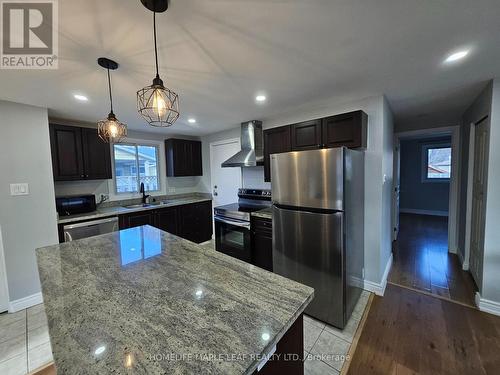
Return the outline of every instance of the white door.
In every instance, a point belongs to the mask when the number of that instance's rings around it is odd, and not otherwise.
[[[221,168],[221,164],[241,150],[240,139],[231,139],[222,141],[216,142],[210,144],[211,175],[211,186],[213,198],[213,207],[237,202],[238,198],[237,193],[242,184],[242,176],[240,167]]]
[[[4,251],[3,247],[1,227],[0,228],[0,312],[5,312],[8,308],[8,299],[7,281],[5,264]]]
[[[475,126],[474,161],[472,196],[471,238],[470,247],[470,263],[469,265],[470,271],[480,289],[482,284],[482,273],[484,241],[486,190],[488,147],[488,121],[485,120]]]
[[[397,239],[399,231],[399,221],[400,199],[400,141],[398,137],[395,141],[393,171],[394,178],[393,179],[394,183],[393,190],[393,236],[392,241],[398,240]]]

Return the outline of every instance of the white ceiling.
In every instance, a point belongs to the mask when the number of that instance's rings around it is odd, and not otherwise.
[[[152,33],[152,15],[136,0],[61,0],[59,4],[59,70],[0,71],[0,99],[48,107],[53,117],[95,122],[109,113],[106,72],[95,63],[98,57],[105,56],[120,62],[120,68],[112,74],[114,90],[115,113],[130,129],[201,135],[233,127],[245,120],[271,118],[300,104],[331,97],[342,102],[385,93],[399,122],[425,116],[458,117],[479,92],[489,78],[500,75],[500,8],[498,0],[195,0],[172,0],[169,11],[157,17],[160,49],[160,73],[166,85],[180,94],[181,116],[171,129],[154,129],[145,124],[136,111],[136,90],[150,84],[154,75]],[[472,49],[469,57],[455,65],[445,66],[442,62],[449,53],[464,47]],[[269,97],[265,105],[256,105],[254,96],[262,91]],[[73,93],[83,93],[91,99],[86,103],[76,102]],[[188,116],[196,116],[197,124],[187,124]]]

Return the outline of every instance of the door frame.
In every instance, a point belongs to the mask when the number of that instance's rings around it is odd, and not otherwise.
[[[467,171],[468,169],[467,182],[466,214],[464,259],[462,259],[462,266],[463,270],[469,270],[470,262],[470,244],[472,232],[472,220],[473,198],[474,171],[475,153],[475,144],[476,126],[483,122],[489,120],[489,115],[486,115],[477,121],[470,123],[469,134],[469,149]]]
[[[436,136],[442,134],[451,134],[452,164],[450,183],[449,199],[448,220],[448,252],[455,254],[459,253],[458,249],[459,241],[458,237],[459,229],[459,214],[460,196],[459,192],[460,170],[461,151],[460,142],[460,125],[450,126],[399,132],[395,133],[396,140],[401,140],[401,138],[427,136]],[[394,193],[393,195],[393,205],[396,205]]]
[[[214,163],[213,158],[213,147],[232,143],[237,143],[241,150],[241,138],[232,138],[212,142],[211,141],[209,145],[210,161],[210,180],[209,189],[213,200],[213,183],[212,185],[214,169],[213,167]],[[242,171],[240,166],[239,181],[240,188],[242,186]],[[212,216],[213,233],[212,238],[214,238],[215,234],[215,223],[213,215]]]
[[[393,175],[392,198],[392,241],[396,241],[398,237],[399,233],[399,228],[400,224],[399,222],[400,200],[400,140],[395,134],[394,138],[393,161]]]
[[[3,244],[2,229],[0,225],[0,275],[4,274],[3,275],[0,280],[0,292],[2,289],[4,294],[7,301],[0,301],[0,313],[4,311],[8,311],[10,300],[8,285],[7,274]]]

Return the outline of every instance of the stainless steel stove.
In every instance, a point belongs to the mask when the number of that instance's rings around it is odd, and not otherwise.
[[[214,207],[215,232],[216,250],[226,254],[248,262],[252,262],[251,245],[250,219],[251,213],[270,207],[271,207],[271,191],[258,189],[238,189],[238,203],[234,203],[226,205]]]

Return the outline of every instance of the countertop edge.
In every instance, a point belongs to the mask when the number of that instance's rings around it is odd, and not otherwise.
[[[277,344],[283,337],[288,331],[298,318],[303,313],[314,297],[314,288],[313,291],[309,297],[304,302],[292,317],[286,324],[282,330],[276,335],[275,335],[273,340],[269,342],[269,343],[264,349],[261,354],[262,357],[268,355],[273,347],[277,345]],[[247,375],[253,374],[253,372],[257,369],[258,365],[263,361],[261,360],[256,360],[249,367],[244,374]]]
[[[175,202],[173,199],[171,203],[165,204],[155,205],[147,207],[130,208],[126,208],[121,206],[109,207],[110,212],[101,212],[97,211],[93,213],[90,213],[87,215],[76,217],[62,217],[58,218],[57,223],[60,224],[67,224],[77,222],[121,215],[125,215],[125,214],[143,211],[147,211],[157,209],[180,206],[195,203],[207,201],[212,201],[212,198],[194,197],[192,198],[179,199],[179,202]],[[116,212],[111,212],[112,209],[116,209]]]

